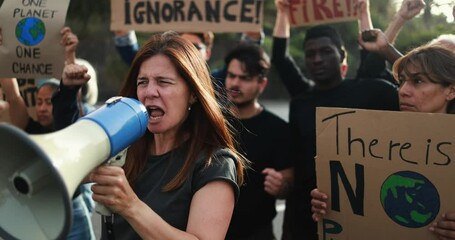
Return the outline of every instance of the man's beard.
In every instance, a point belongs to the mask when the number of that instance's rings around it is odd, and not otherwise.
[[[233,102],[233,103],[238,109],[242,109],[243,108],[252,105],[250,104],[254,104],[254,99],[249,99],[251,100],[247,100],[242,102]]]

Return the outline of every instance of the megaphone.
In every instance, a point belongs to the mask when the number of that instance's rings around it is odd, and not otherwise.
[[[134,99],[121,97],[116,97],[110,99],[99,109],[81,118],[69,127],[53,133],[38,135],[29,135],[17,128],[5,123],[0,124],[0,239],[64,239],[70,230],[72,215],[72,209],[71,198],[84,177],[92,170],[126,148],[143,135],[147,127],[148,116],[146,108],[138,101]]]

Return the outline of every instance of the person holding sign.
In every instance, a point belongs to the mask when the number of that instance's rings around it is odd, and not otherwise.
[[[400,111],[437,113],[444,113],[455,114],[455,78],[455,52],[436,44],[427,44],[411,51],[394,62],[393,73],[400,85],[399,93]],[[439,239],[455,239],[455,211],[451,211],[443,213],[439,220],[433,223],[428,229],[435,233]],[[327,194],[317,189],[311,191],[312,201],[312,217],[314,221],[320,221],[329,210],[326,201],[329,197]]]
[[[267,84],[267,75],[271,65],[268,56],[262,48],[255,43],[242,42],[230,51],[224,59],[227,66],[227,76],[225,82],[228,98],[233,103],[233,110],[240,119],[240,124],[237,128],[239,133],[239,147],[251,163],[251,168],[247,169],[245,184],[240,187],[240,196],[236,204],[227,235],[225,240],[244,240],[251,239],[272,240],[276,239],[273,232],[273,220],[276,215],[276,208],[275,203],[277,198],[285,198],[291,187],[293,175],[293,162],[290,156],[290,137],[289,127],[286,122],[263,107],[258,101],[259,96],[264,90]]]
[[[154,35],[141,47],[132,64],[130,70],[119,95],[137,99],[147,108],[149,116],[146,134],[129,147],[125,164],[123,168],[116,166],[99,166],[90,175],[88,180],[96,184],[92,187],[94,200],[106,206],[114,213],[112,218],[104,221],[101,239],[224,239],[243,177],[245,159],[236,151],[230,130],[215,99],[215,95],[206,63],[192,43],[173,32]],[[70,87],[79,87],[89,78],[86,67],[73,64],[65,67],[62,85]],[[61,94],[52,100],[58,101],[64,97],[76,101],[76,93],[70,96]]]
[[[52,114],[52,109],[51,98],[53,94],[58,88],[58,80],[52,81],[45,81],[43,85],[38,86],[36,98],[37,105],[36,108],[37,121],[31,118],[28,114],[24,100],[20,94],[17,80],[13,78],[1,79],[1,84],[3,91],[4,91],[10,106],[9,111],[12,123],[18,127],[25,130],[30,133],[34,134],[43,133],[48,133],[54,131],[54,124]],[[65,49],[65,58],[67,63],[74,63],[76,58],[75,53],[78,43],[79,42],[77,36],[73,33],[69,27],[65,27],[60,31],[61,37],[60,43]],[[1,27],[0,30],[0,44],[2,44],[2,40]]]
[[[36,121],[29,116],[27,110],[25,103],[20,94],[18,84],[16,78],[5,78],[0,80],[0,84],[5,94],[10,107],[9,108],[9,112],[11,123],[31,134],[40,134],[54,132],[51,99],[53,93],[58,89],[59,83],[57,79],[47,80],[44,83],[38,86],[36,97],[36,113],[37,119]]]
[[[6,101],[0,100],[0,114],[8,108],[8,103]]]
[[[293,148],[292,157],[298,160],[295,166],[295,173],[294,188],[287,200],[283,230],[283,239],[317,239],[317,225],[312,219],[310,191],[316,187],[316,175],[315,170],[316,138],[315,120],[316,108],[320,106],[331,107],[342,107],[383,110],[398,110],[397,88],[388,82],[380,79],[346,79],[342,78],[341,64],[345,57],[342,40],[338,32],[332,27],[325,25],[318,25],[307,30],[303,44],[303,50],[305,54],[305,65],[313,80],[311,80],[303,75],[293,59],[288,53],[288,43],[290,35],[289,12],[289,2],[285,0],[276,0],[277,14],[274,30],[272,61],[289,93],[293,98],[290,105],[289,120],[291,129]]]
[[[36,99],[36,111],[37,121],[31,118],[28,114],[24,100],[20,94],[18,84],[15,78],[0,79],[0,84],[5,94],[10,106],[9,113],[12,124],[22,129],[31,134],[37,134],[50,133],[56,130],[54,123],[53,113],[53,104],[51,100],[52,96],[59,88],[59,80],[53,79],[41,81],[37,88]],[[95,239],[95,235],[92,227],[91,216],[87,206],[79,190],[74,195],[72,201],[73,216],[71,229],[67,239]],[[61,37],[60,44],[65,47],[65,58],[67,63],[75,63],[75,52],[79,42],[77,36],[73,33],[69,27],[65,27],[60,31]],[[1,43],[1,33],[0,35],[0,45]]]
[[[117,50],[121,57],[123,61],[129,65],[132,63],[134,58],[138,51],[139,47],[136,36],[135,31],[131,31],[127,32],[123,31],[115,31],[114,42]],[[207,62],[210,58],[214,40],[214,36],[213,32],[203,32],[199,33],[195,32],[187,32],[185,33],[181,33],[182,37],[192,42],[199,52]]]

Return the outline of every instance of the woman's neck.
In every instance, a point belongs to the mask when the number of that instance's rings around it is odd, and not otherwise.
[[[164,134],[154,134],[154,138],[151,144],[150,149],[150,154],[155,155],[162,155],[171,151],[183,142],[189,139],[189,133],[185,133],[183,138],[185,138],[183,140],[177,139],[177,135],[175,133],[171,136]]]

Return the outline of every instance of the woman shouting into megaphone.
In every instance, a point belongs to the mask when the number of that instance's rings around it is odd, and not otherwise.
[[[239,186],[243,181],[243,173],[246,160],[235,149],[230,127],[226,123],[219,105],[217,104],[207,65],[191,42],[184,39],[174,32],[153,35],[139,51],[134,60],[119,95],[137,99],[145,106],[149,115],[146,134],[129,147],[124,167],[110,166],[101,166],[92,171],[88,179],[96,184],[92,187],[94,200],[106,206],[114,213],[112,218],[103,224],[102,239],[180,239],[224,239],[239,191]],[[77,80],[85,76],[78,67],[70,65],[65,68],[63,83]],[[55,104],[62,98],[74,97],[60,94],[54,98]]]

